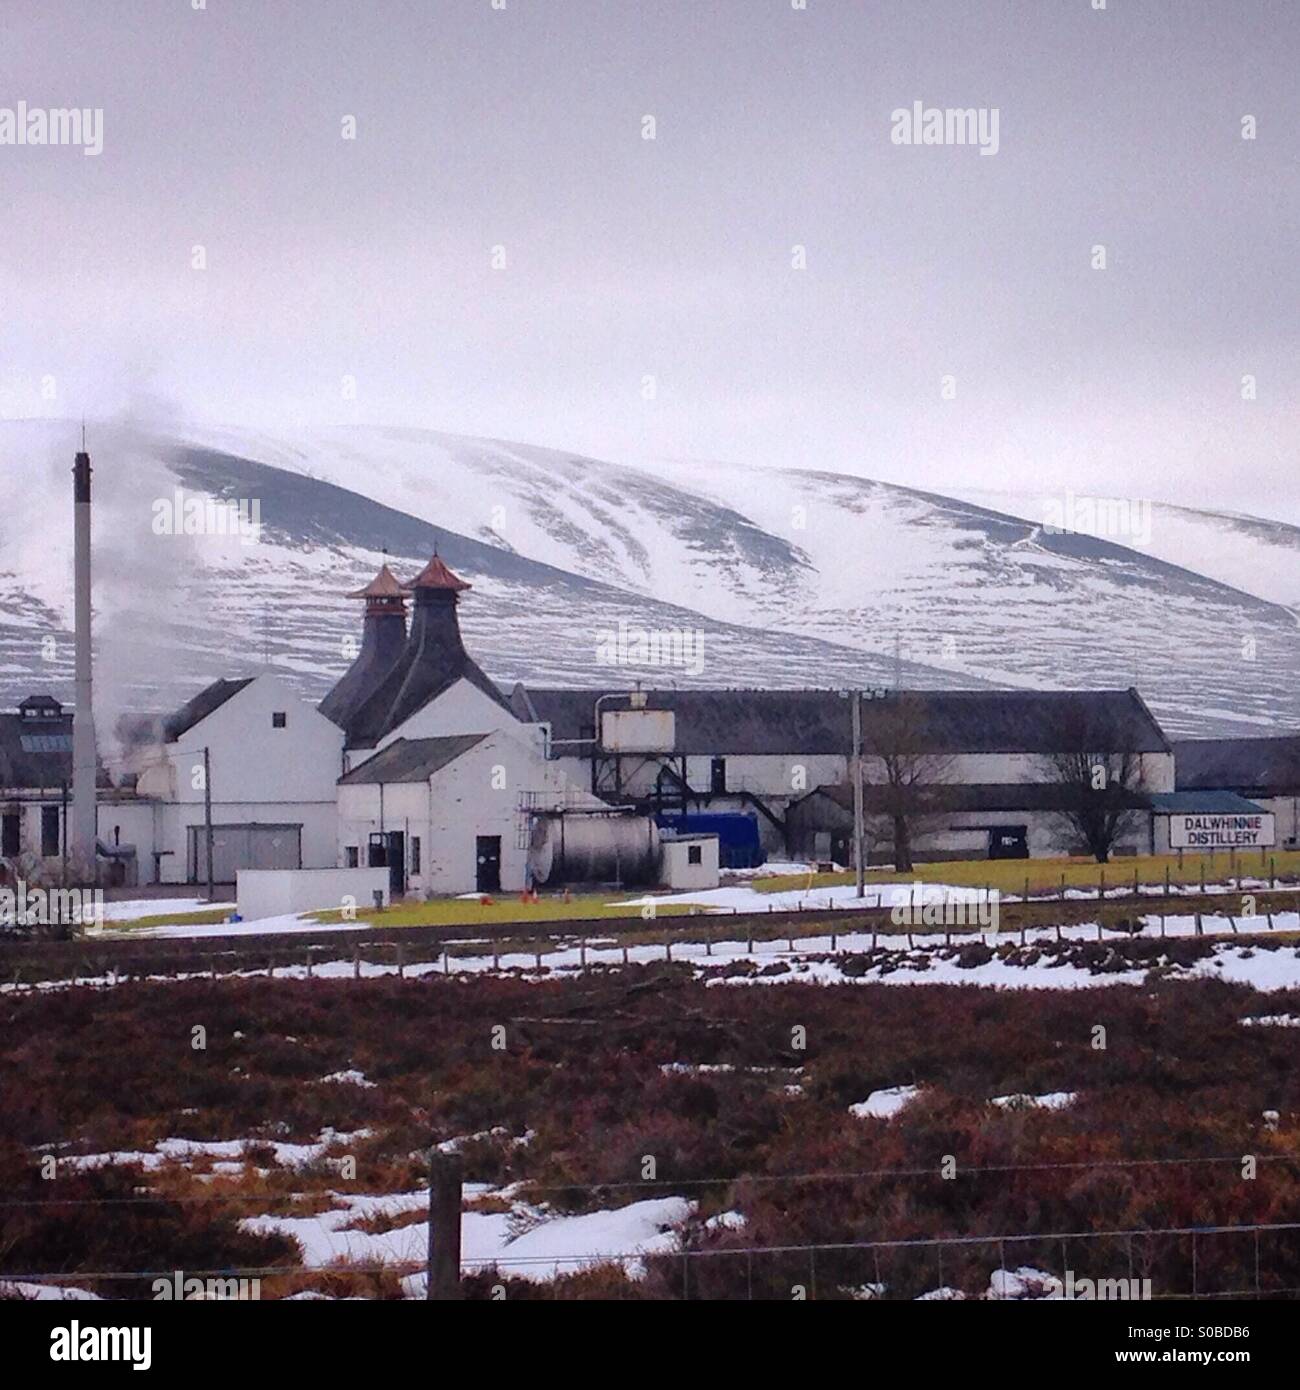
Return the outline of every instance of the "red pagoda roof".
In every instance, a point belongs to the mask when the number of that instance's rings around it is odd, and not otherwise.
[[[436,589],[459,592],[472,588],[470,584],[462,580],[449,569],[440,557],[435,553],[423,570],[410,583],[410,589]]]
[[[348,595],[351,598],[397,598],[404,597],[409,593],[409,589],[397,580],[385,562],[376,575],[367,586]]]

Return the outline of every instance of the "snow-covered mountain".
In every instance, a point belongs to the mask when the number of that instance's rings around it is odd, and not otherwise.
[[[1281,580],[1266,592],[1239,586],[1274,551],[1286,551],[1290,527],[1238,517],[1235,548],[1221,537],[1209,573],[1197,563],[1195,539],[1173,546],[1174,518],[1153,528],[1171,548],[1145,551],[1084,535],[1047,534],[1025,506],[1004,508],[842,475],[707,464],[646,471],[538,447],[411,430],[360,427],[271,437],[251,431],[94,427],[99,695],[109,709],[170,706],[201,681],[271,659],[319,695],[345,666],[361,615],[344,594],[369,577],[387,547],[399,573],[419,567],[434,545],[474,586],[461,608],[467,643],[494,677],[570,684],[608,682],[612,672],[595,664],[600,635],[618,624],[704,633],[700,670],[629,670],[619,675],[686,684],[779,685],[923,685],[1138,685],[1172,734],[1300,724],[1300,632]],[[0,687],[7,703],[39,686],[70,694],[71,512],[67,481],[77,431],[67,421],[0,424],[0,473],[13,503],[0,515]],[[153,505],[175,490],[258,501],[263,527],[259,540],[153,533]]]
[[[1137,550],[1176,565],[1186,567],[1263,599],[1286,606],[1300,613],[1300,526],[1239,513],[1219,511],[1134,499],[1149,508],[1139,535],[1127,540]],[[1041,492],[1011,492],[955,488],[952,496],[1039,523],[1064,506],[1061,495]],[[1074,502],[1071,510],[1081,512],[1081,504]]]

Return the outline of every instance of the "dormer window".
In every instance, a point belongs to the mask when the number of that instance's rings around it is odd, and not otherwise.
[[[20,716],[24,721],[55,720],[62,718],[63,705],[51,696],[37,696],[28,696],[18,707]]]

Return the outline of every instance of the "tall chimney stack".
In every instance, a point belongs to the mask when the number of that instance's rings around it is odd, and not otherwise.
[[[75,644],[75,705],[73,721],[73,793],[70,849],[76,872],[93,881],[96,874],[96,801],[97,755],[93,710],[91,620],[91,459],[85,448],[85,433],[83,424],[82,450],[76,454],[74,466],[74,613]]]

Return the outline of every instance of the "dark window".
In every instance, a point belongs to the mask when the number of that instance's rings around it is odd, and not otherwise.
[[[345,849],[346,867],[350,868],[354,868],[358,867],[359,854],[357,846],[347,846]]]
[[[715,794],[726,793],[726,758],[713,758],[711,764],[711,791]]]
[[[702,864],[702,847],[698,845],[690,845],[688,848],[688,864],[695,865]]]
[[[12,857],[18,855],[20,851],[20,814],[16,812],[7,812],[3,814],[2,829],[0,836],[0,854],[6,857]]]
[[[41,811],[41,855],[47,857],[59,855],[59,807],[43,807]]]
[[[581,724],[579,727],[579,738],[583,740],[594,740],[595,736],[595,728],[594,724]]]
[[[416,874],[421,872],[421,842],[419,837],[412,837],[411,842],[411,873]]]
[[[287,713],[284,711],[277,711],[272,713],[272,724],[274,728],[285,728],[287,724]]]

